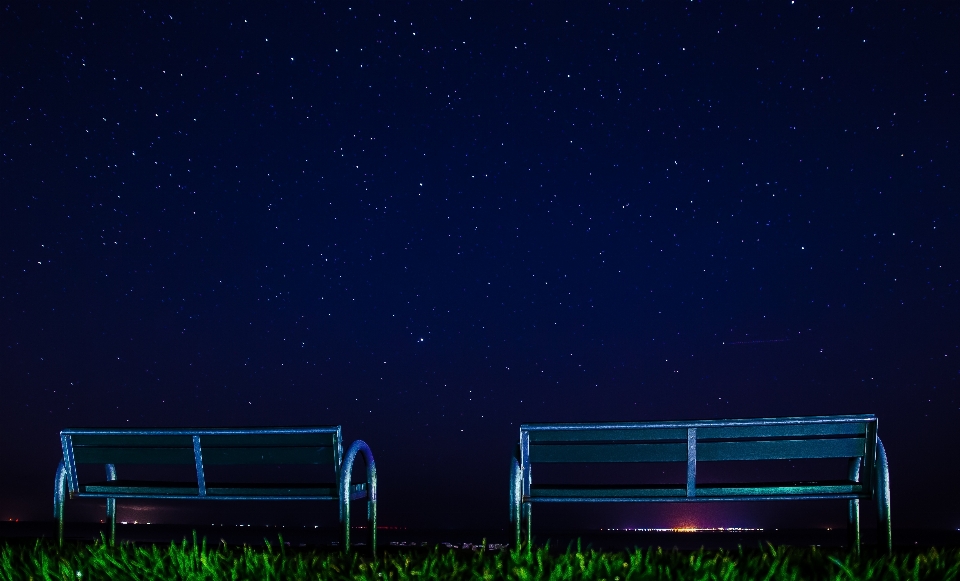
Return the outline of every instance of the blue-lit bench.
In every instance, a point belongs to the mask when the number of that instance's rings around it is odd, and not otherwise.
[[[370,527],[372,549],[376,551],[377,478],[373,454],[362,440],[356,440],[343,456],[340,426],[325,427],[216,429],[66,429],[61,432],[62,458],[55,477],[54,508],[59,540],[63,541],[64,505],[66,498],[105,498],[111,543],[115,539],[116,499],[267,501],[335,501],[339,502],[344,551],[350,548],[350,500],[367,498],[367,515]],[[142,481],[118,479],[117,465],[187,465],[195,468],[196,479],[186,482],[159,480]],[[257,465],[262,467],[285,465],[320,465],[332,468],[326,475],[317,474],[318,481],[281,483],[256,480]],[[214,466],[244,466],[252,477],[241,482],[211,482],[205,476],[205,469]],[[101,464],[106,466],[106,480],[86,483],[79,483],[77,469],[78,464]],[[358,452],[364,456],[367,470],[366,482],[351,485],[351,471]]]
[[[877,435],[877,417],[870,415],[758,419],[585,424],[523,424],[520,429],[520,442],[512,465],[510,515],[515,527],[515,543],[520,544],[523,530],[527,544],[531,541],[531,509],[533,503],[594,502],[662,502],[836,499],[849,501],[849,540],[852,547],[859,549],[859,500],[877,500],[879,513],[880,544],[891,550],[889,471],[885,451]],[[531,465],[539,463],[673,463],[686,463],[686,482],[681,484],[589,484],[558,485],[537,482],[532,476]],[[754,483],[697,483],[697,467],[702,463],[771,460],[829,459],[849,458],[846,473],[831,481]]]

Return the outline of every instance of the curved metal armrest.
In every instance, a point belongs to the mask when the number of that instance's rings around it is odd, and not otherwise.
[[[374,457],[368,445],[363,440],[355,440],[344,456],[339,475],[340,519],[344,527],[344,549],[349,551],[350,545],[350,514],[349,505],[351,497],[350,492],[352,471],[354,462],[358,453],[362,453],[366,464],[367,496],[367,516],[371,531],[371,549],[376,552],[377,480],[377,475]]]
[[[878,508],[878,523],[881,547],[885,548],[889,554],[892,550],[892,530],[890,516],[890,483],[888,458],[884,447],[878,436],[877,441],[877,454],[874,475],[876,480],[875,491]]]
[[[510,483],[510,518],[510,522],[517,522],[522,490],[521,470],[520,463],[518,456],[516,452],[511,460]]]
[[[64,502],[67,490],[67,479],[65,466],[63,461],[61,460],[58,465],[55,475],[54,490],[54,518],[58,520],[62,518],[62,514]]]
[[[375,461],[372,452],[367,444],[361,440],[356,440],[352,444],[345,455],[341,466],[340,477],[341,521],[343,518],[343,507],[345,503],[349,501],[350,497],[351,476],[354,462],[358,453],[362,453],[366,464],[367,472],[367,497],[369,502],[376,503],[376,491],[377,481]]]

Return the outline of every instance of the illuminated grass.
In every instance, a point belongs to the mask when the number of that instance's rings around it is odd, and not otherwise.
[[[874,579],[896,581],[957,579],[960,568],[960,549],[899,552],[891,557],[864,552],[860,557],[843,551],[812,548],[782,548],[685,551],[654,549],[613,552],[584,550],[574,547],[562,552],[539,547],[531,551],[476,551],[440,548],[426,549],[386,549],[375,560],[360,550],[348,556],[333,550],[290,550],[281,543],[263,548],[212,546],[195,540],[167,545],[136,545],[128,542],[112,548],[102,542],[69,544],[61,550],[48,543],[0,545],[0,581],[193,580],[367,580],[424,581],[455,580],[488,581],[499,579],[526,581],[592,580],[621,581],[635,580],[764,581],[823,579],[842,581]]]

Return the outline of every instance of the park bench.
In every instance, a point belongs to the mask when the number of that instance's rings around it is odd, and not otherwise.
[[[343,548],[350,549],[350,500],[366,498],[371,547],[376,551],[377,478],[374,460],[369,447],[361,439],[353,442],[346,454],[342,453],[341,431],[339,426],[287,428],[159,429],[66,429],[61,432],[62,458],[55,474],[54,509],[60,543],[63,539],[65,498],[105,498],[111,543],[116,537],[116,499],[260,501],[337,501],[339,505]],[[117,465],[133,465],[132,471],[141,471],[157,465],[185,465],[191,481],[183,482],[172,481],[161,472],[161,480],[118,480]],[[264,474],[272,466],[277,471],[310,470],[317,465],[332,468],[331,472],[312,474],[310,481],[272,482]],[[103,464],[106,469],[106,480],[84,483],[79,482],[77,467],[84,464]],[[364,456],[367,472],[366,482],[351,484],[352,467],[358,452]],[[244,477],[226,482],[209,481],[205,473],[228,470],[244,472]]]
[[[581,424],[525,424],[520,427],[520,439],[511,470],[510,517],[515,526],[515,541],[519,546],[523,529],[528,545],[531,541],[531,509],[533,503],[664,502],[839,499],[848,501],[848,538],[853,549],[860,549],[859,500],[877,500],[880,544],[891,550],[889,473],[886,454],[877,434],[877,417],[869,415],[757,419]],[[602,463],[686,463],[686,482],[611,484],[607,482],[584,484],[544,484],[533,479],[532,465],[539,463],[591,464]],[[702,463],[731,462],[730,471],[745,475],[743,461],[804,460],[829,459],[847,469],[836,480],[759,482],[697,482],[697,469]],[[770,463],[752,464],[762,471],[771,469]],[[622,464],[614,470],[625,470]]]

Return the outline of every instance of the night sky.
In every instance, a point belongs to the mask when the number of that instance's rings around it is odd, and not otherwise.
[[[347,442],[360,437],[372,446],[380,473],[380,521],[387,526],[506,528],[509,457],[521,422],[662,420],[874,413],[890,458],[894,527],[960,528],[960,496],[940,494],[960,478],[956,454],[960,432],[959,50],[960,8],[951,2],[777,2],[567,3],[412,2],[222,3],[98,3],[80,8],[13,3],[0,14],[0,519],[49,520],[60,430],[65,427],[341,425]],[[682,517],[702,526],[837,526],[845,521],[845,505],[838,502],[744,505],[622,506],[598,510],[538,509],[545,519],[583,527],[670,526]],[[335,524],[336,507],[315,509],[317,523]]]

